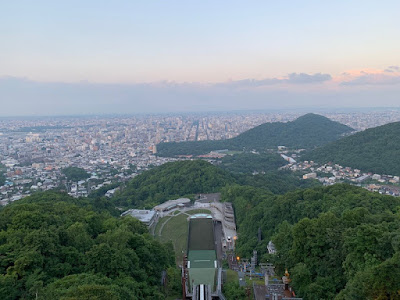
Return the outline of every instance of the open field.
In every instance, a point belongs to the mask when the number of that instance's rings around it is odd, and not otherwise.
[[[227,283],[230,282],[235,282],[237,283],[239,279],[238,274],[236,271],[229,269],[226,270],[227,278]]]
[[[171,218],[170,216],[165,216],[167,217],[164,217],[158,220],[158,221],[155,228],[154,233],[155,236],[159,236],[160,234],[160,232],[159,232],[163,224]]]
[[[166,242],[170,241],[173,243],[175,251],[177,265],[182,263],[183,255],[186,251],[187,247],[188,227],[187,215],[181,214],[173,217],[168,217],[169,219],[162,229],[161,236],[155,236],[162,242]]]

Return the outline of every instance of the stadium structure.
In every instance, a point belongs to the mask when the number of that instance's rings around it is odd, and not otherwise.
[[[225,299],[221,291],[222,270],[217,258],[214,228],[215,222],[210,214],[197,214],[190,217],[188,238],[187,251],[182,268],[182,277],[183,299],[194,299],[198,300]]]

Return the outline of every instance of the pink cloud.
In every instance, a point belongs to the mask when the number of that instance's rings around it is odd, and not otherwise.
[[[360,85],[389,85],[400,84],[400,68],[396,66],[391,66],[386,69],[371,69],[349,70],[344,72],[340,75],[333,78],[333,81],[341,85],[347,86]]]

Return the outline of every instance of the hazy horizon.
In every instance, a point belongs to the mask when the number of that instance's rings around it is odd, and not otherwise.
[[[337,1],[333,3],[310,1],[299,3],[290,2],[254,1],[244,3],[235,1],[169,2],[116,1],[112,3],[97,1],[79,1],[58,2],[44,1],[22,1],[4,3],[0,12],[0,37],[2,41],[0,52],[0,116],[33,115],[112,114],[282,109],[352,107],[400,107],[400,41],[398,37],[400,1],[386,1],[379,3],[372,1]]]

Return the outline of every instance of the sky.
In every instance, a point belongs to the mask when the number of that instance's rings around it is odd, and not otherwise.
[[[321,108],[349,107],[400,106],[400,1],[341,1],[299,1],[295,0],[271,1],[224,1],[182,1],[133,1],[73,1],[12,1],[0,0],[0,116],[21,115],[85,114],[202,111],[220,111],[250,109]]]

